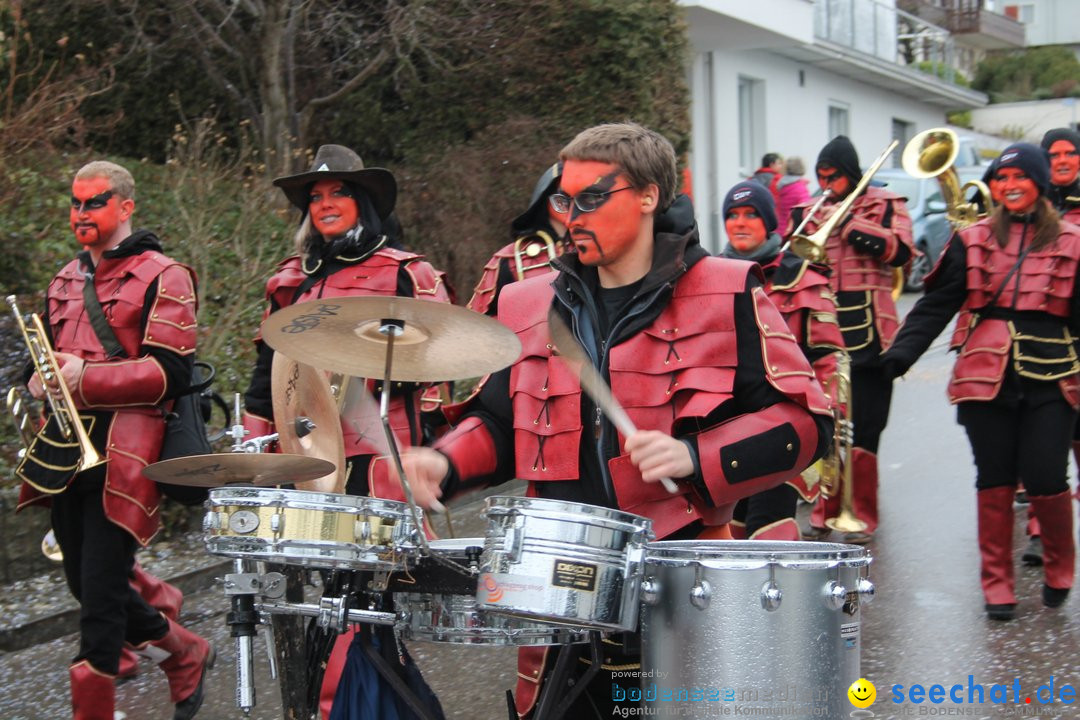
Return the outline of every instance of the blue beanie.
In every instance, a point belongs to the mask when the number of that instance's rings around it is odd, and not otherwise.
[[[1039,189],[1041,194],[1045,194],[1050,184],[1050,173],[1048,157],[1045,151],[1033,144],[1020,142],[1012,144],[1005,149],[994,163],[995,173],[1004,168],[1015,168],[1021,170]]]
[[[778,224],[772,192],[768,188],[753,180],[749,180],[740,183],[731,188],[725,197],[722,208],[723,217],[726,219],[731,208],[747,206],[753,207],[764,223],[767,235],[775,232]]]

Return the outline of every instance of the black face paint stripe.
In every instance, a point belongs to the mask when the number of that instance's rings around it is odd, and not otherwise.
[[[72,207],[81,213],[87,210],[98,209],[105,207],[110,199],[113,197],[113,191],[109,190],[93,196],[83,201],[74,196],[71,197]]]
[[[583,190],[578,194],[593,193],[602,193],[610,191],[614,186],[621,171],[616,169],[616,171],[604,176]],[[571,198],[570,219],[575,219],[585,213],[578,208],[575,200],[576,196]],[[609,201],[611,195],[605,195],[593,211],[597,210]],[[561,190],[565,194],[566,190]]]

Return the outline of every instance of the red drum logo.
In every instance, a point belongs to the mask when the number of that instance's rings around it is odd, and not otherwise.
[[[502,599],[504,595],[504,591],[499,586],[497,582],[493,576],[489,574],[485,574],[482,578],[482,584],[487,594],[487,602],[492,603],[496,603]]]

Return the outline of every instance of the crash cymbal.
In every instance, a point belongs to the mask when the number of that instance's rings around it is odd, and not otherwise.
[[[478,377],[508,366],[520,357],[521,345],[515,334],[496,320],[459,306],[405,297],[366,296],[327,298],[288,306],[273,313],[262,323],[261,336],[269,346],[290,357],[318,368],[364,378],[384,378],[388,337],[379,331],[386,319],[401,323],[402,333],[394,338],[391,377],[395,381],[434,382]]]
[[[143,475],[156,482],[187,486],[215,488],[233,484],[263,486],[287,484],[301,482],[327,475],[335,467],[329,461],[297,455],[268,453],[223,453],[181,457],[155,463],[143,469]]]
[[[278,442],[282,452],[330,461],[336,467],[330,474],[308,481],[296,483],[297,489],[326,492],[343,493],[345,485],[345,461],[343,437],[339,415],[324,373],[310,366],[291,359],[276,351],[272,360],[271,379],[271,391],[275,426],[279,435]],[[308,417],[316,427],[302,437],[298,435],[295,420],[299,417]]]

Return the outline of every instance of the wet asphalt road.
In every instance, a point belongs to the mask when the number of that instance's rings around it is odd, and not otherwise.
[[[1051,612],[1040,605],[1041,569],[1017,566],[1018,619],[1009,623],[988,622],[982,611],[975,530],[974,471],[966,440],[944,395],[953,356],[946,354],[943,336],[895,389],[890,423],[882,441],[881,525],[871,549],[874,559],[870,574],[878,589],[875,601],[862,610],[862,675],[877,686],[878,699],[862,717],[889,718],[918,717],[1036,717],[1060,720],[1080,718],[1080,698],[1064,704],[1059,694],[1070,685],[1080,696],[1080,603],[1075,592],[1063,608]],[[515,679],[515,651],[412,642],[411,649],[429,681],[439,695],[448,718],[498,720],[506,717],[504,692]],[[35,720],[69,717],[67,665],[76,645],[74,635],[0,657],[0,720]],[[219,588],[187,596],[184,609],[185,624],[212,640],[219,650],[218,664],[209,676],[208,697],[199,720],[244,718],[234,705],[234,650],[223,618],[228,605]],[[172,716],[164,675],[144,661],[142,675],[118,689],[118,706],[130,720],[166,720]],[[966,696],[968,683],[980,684],[988,694],[995,683],[1009,686],[1008,702],[986,704],[909,702],[906,694],[912,685],[961,685]],[[283,716],[275,682],[270,679],[261,641],[257,641],[257,706],[249,717],[267,720]],[[483,521],[474,513],[454,516],[459,536],[482,535]],[[1040,704],[1036,690],[1052,681],[1057,695],[1053,703]],[[1015,532],[1017,557],[1024,546],[1022,509],[1018,509]],[[905,702],[895,703],[894,685],[903,685]],[[915,297],[905,296],[901,308],[906,311]],[[1019,703],[1013,701],[1013,687],[1019,682]]]

